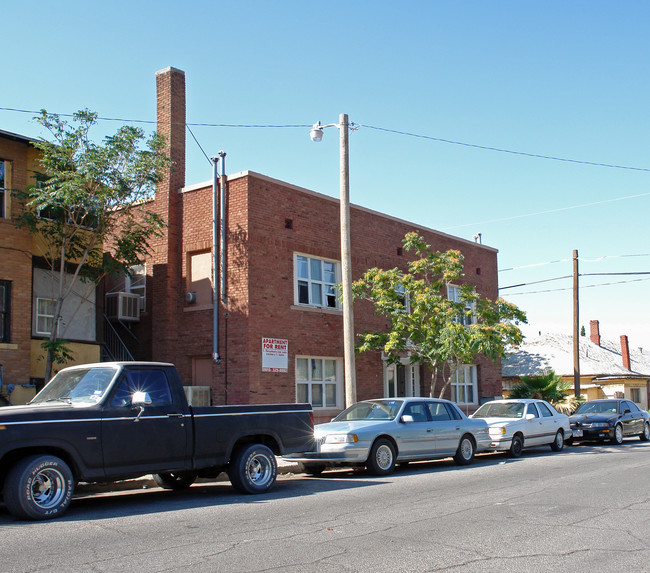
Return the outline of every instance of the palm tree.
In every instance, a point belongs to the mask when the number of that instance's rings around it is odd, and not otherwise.
[[[521,382],[513,386],[509,398],[530,398],[546,400],[559,409],[564,409],[568,406],[565,391],[570,389],[570,382],[563,380],[561,376],[557,375],[552,371],[532,376],[521,376]]]

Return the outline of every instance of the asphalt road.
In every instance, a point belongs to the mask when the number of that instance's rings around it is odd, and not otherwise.
[[[195,485],[183,493],[151,489],[89,495],[75,498],[68,512],[58,520],[43,522],[17,522],[0,506],[0,572],[53,572],[76,571],[109,572],[217,571],[232,572],[272,571],[325,572],[443,571],[494,572],[642,572],[650,569],[650,444],[633,439],[620,446],[601,445],[573,446],[555,455],[547,447],[528,451],[517,461],[493,454],[480,455],[472,466],[458,467],[448,460],[410,465],[383,479],[348,471],[326,472],[322,478],[282,475],[272,493],[262,496],[238,496],[227,482]]]

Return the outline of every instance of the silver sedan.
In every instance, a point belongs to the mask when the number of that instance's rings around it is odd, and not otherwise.
[[[349,407],[328,423],[316,425],[315,430],[316,451],[288,456],[285,460],[301,462],[306,472],[315,475],[332,466],[365,466],[369,472],[375,475],[387,475],[393,471],[396,463],[453,457],[457,464],[464,465],[473,461],[474,453],[489,450],[491,441],[485,421],[469,419],[453,402],[441,399],[419,398],[388,398],[362,401]]]

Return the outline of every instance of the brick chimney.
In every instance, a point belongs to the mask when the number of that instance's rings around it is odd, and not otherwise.
[[[630,359],[628,338],[627,335],[623,335],[620,337],[621,347],[621,352],[623,365],[627,370],[631,370],[631,363]]]
[[[161,215],[166,224],[161,237],[152,242],[153,260],[153,288],[152,329],[156,337],[156,342],[152,346],[152,359],[157,360],[176,361],[178,314],[183,293],[181,272],[182,214],[181,190],[185,184],[186,108],[185,73],[177,68],[169,67],[156,72],[157,122],[157,131],[165,136],[168,156],[171,160],[171,165],[165,173],[162,181],[157,185],[154,210]]]
[[[599,326],[599,320],[590,320],[590,338],[593,343],[599,346],[601,341],[600,337]]]

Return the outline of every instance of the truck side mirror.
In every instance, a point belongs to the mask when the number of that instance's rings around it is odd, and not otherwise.
[[[139,412],[133,422],[138,422],[140,418],[144,411],[144,406],[153,404],[149,393],[142,391],[135,391],[132,395],[131,403],[132,407],[139,407]]]

